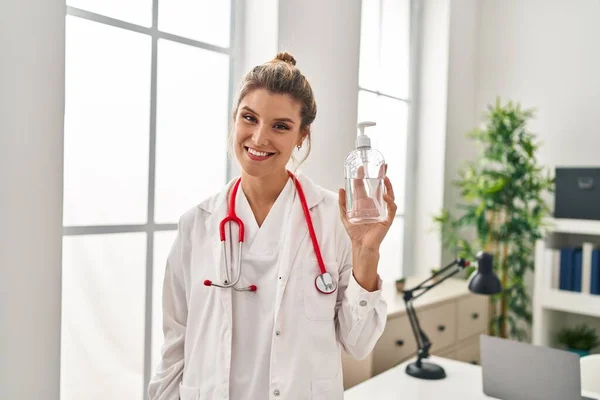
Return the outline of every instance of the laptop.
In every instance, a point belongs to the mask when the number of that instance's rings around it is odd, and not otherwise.
[[[484,335],[480,335],[480,351],[484,394],[504,400],[594,400],[581,395],[580,361],[579,356],[571,352]]]

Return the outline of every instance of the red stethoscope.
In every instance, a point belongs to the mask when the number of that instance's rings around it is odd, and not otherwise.
[[[241,180],[240,177],[234,185],[232,194],[229,200],[229,205],[227,214],[224,219],[220,222],[220,237],[222,244],[226,276],[223,284],[217,284],[208,279],[204,281],[204,286],[213,286],[221,288],[232,288],[238,291],[257,291],[256,285],[251,285],[241,288],[237,288],[236,286],[240,279],[242,270],[242,244],[244,240],[244,225],[241,219],[237,215],[235,211],[235,200]],[[314,229],[303,190],[299,182],[293,174],[288,171],[289,175],[292,179],[298,192],[315,253],[317,258],[320,273],[315,280],[315,286],[318,291],[324,294],[331,294],[337,289],[337,285],[330,274],[326,270]],[[225,226],[228,222],[237,224],[239,228],[239,246],[237,264],[237,273],[234,278],[230,281],[229,272],[229,268],[227,260]]]

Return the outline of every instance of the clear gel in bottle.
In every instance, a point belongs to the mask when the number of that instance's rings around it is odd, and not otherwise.
[[[356,149],[347,154],[344,166],[345,170],[347,219],[352,223],[373,223],[384,221],[387,217],[387,207],[383,197],[384,191],[385,161],[383,156],[379,151],[372,149],[370,139],[365,133],[365,127],[376,126],[375,122],[366,121],[358,123],[358,135],[356,141]]]

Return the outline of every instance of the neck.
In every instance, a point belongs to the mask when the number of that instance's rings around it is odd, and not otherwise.
[[[259,210],[270,209],[285,186],[289,178],[288,172],[285,170],[271,174],[261,177],[253,177],[242,172],[242,176],[241,187],[252,209],[255,213]]]

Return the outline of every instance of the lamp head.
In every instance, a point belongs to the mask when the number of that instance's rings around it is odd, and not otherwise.
[[[493,257],[491,254],[484,252],[479,252],[477,255],[477,271],[473,277],[471,278],[468,286],[470,291],[477,294],[488,295],[498,294],[502,289],[502,287],[499,279],[495,274],[493,270]]]

